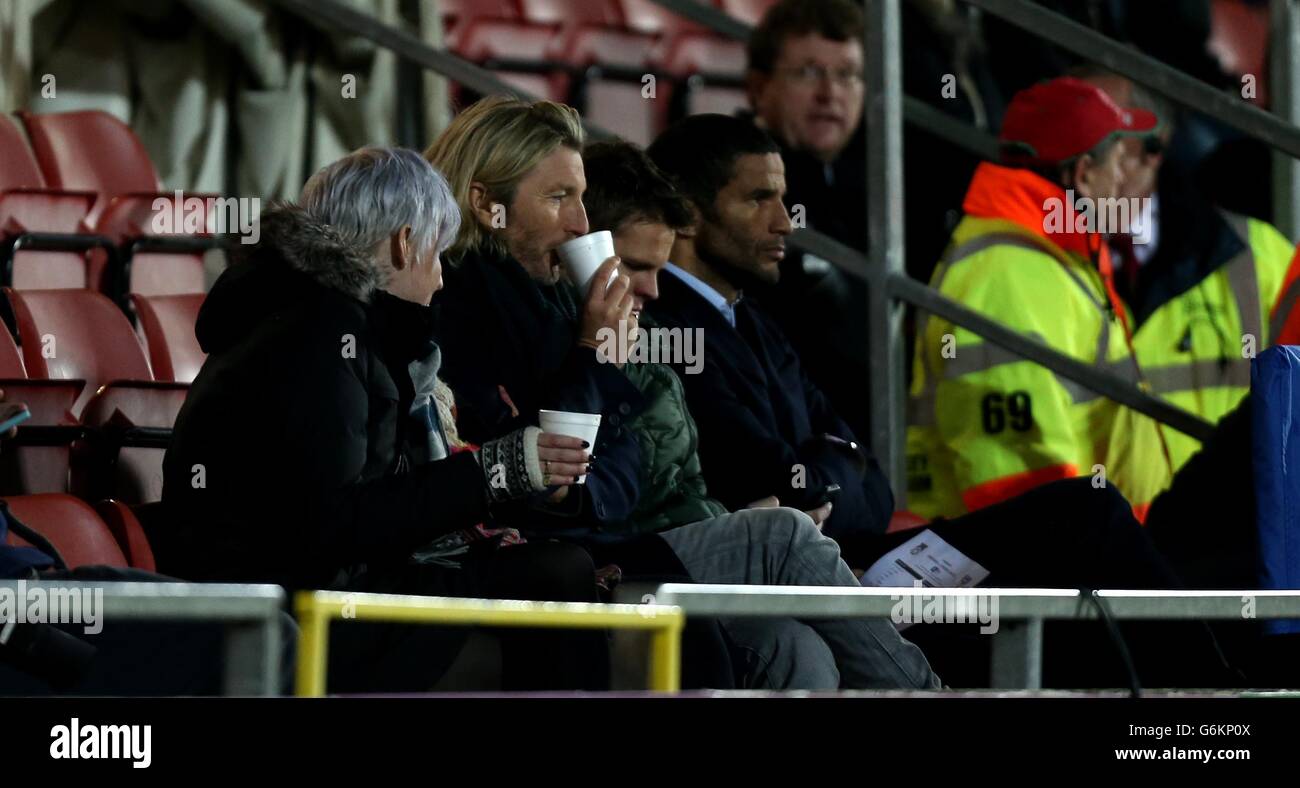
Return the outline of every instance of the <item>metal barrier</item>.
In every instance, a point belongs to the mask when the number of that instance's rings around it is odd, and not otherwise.
[[[66,600],[70,594],[90,592],[97,608],[96,615],[110,620],[220,622],[225,624],[224,665],[224,692],[228,695],[278,695],[282,647],[281,613],[286,599],[283,589],[275,585],[242,585],[175,583],[0,580],[0,590],[10,590],[20,601],[38,590],[48,599],[53,591]],[[48,621],[45,623],[82,623],[67,621]],[[88,641],[94,646],[93,634]]]
[[[689,616],[832,618],[867,617],[891,617],[903,601],[916,596],[925,601],[943,598],[954,600],[945,604],[968,613],[962,622],[975,623],[969,615],[979,609],[979,599],[996,600],[997,632],[992,635],[993,662],[991,679],[993,688],[1041,689],[1042,675],[1042,627],[1045,619],[1086,620],[1100,618],[1098,607],[1079,590],[1053,589],[830,587],[663,584],[654,592],[655,603],[677,606]],[[1118,620],[1167,620],[1186,619],[1231,620],[1300,618],[1300,591],[1225,591],[1098,590],[1091,593],[1105,604],[1111,617]],[[1003,628],[1001,621],[1021,623]]]
[[[301,628],[296,685],[296,695],[316,697],[325,695],[328,659],[328,627],[331,620],[342,619],[430,625],[434,624],[495,627],[631,629],[652,631],[648,682],[652,690],[674,693],[680,688],[680,643],[684,617],[680,608],[664,605],[596,604],[470,599],[320,591],[298,593],[294,604]]]

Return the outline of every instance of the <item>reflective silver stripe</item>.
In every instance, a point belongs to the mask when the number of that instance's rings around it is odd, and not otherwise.
[[[1145,376],[1154,394],[1168,394],[1187,391],[1196,391],[1208,388],[1219,387],[1250,388],[1250,360],[1228,358],[1226,363],[1211,359],[1176,365],[1145,368]]]
[[[997,246],[1010,246],[1046,254],[1056,260],[1098,310],[1103,320],[1095,358],[1098,366],[1114,366],[1115,373],[1137,383],[1136,366],[1130,363],[1123,368],[1105,363],[1109,347],[1110,320],[1105,300],[1099,300],[1059,250],[1046,241],[1027,234],[1012,232],[996,232],[980,236],[950,249],[940,262],[939,274],[932,287],[939,289],[952,264],[989,248]],[[942,378],[947,381],[1006,364],[1027,360],[993,343],[983,342],[978,344],[963,346],[957,354],[945,364]],[[927,378],[920,394],[909,397],[907,408],[908,425],[932,428],[936,422],[934,411],[939,375],[929,368],[928,356],[923,354]],[[1076,382],[1052,373],[1076,404],[1095,400],[1099,395]],[[930,315],[923,312],[917,326],[917,338],[924,338]],[[1031,331],[1030,335],[1046,346],[1045,338]]]
[[[1254,337],[1257,346],[1262,349],[1271,339],[1262,335],[1262,311],[1253,250],[1249,241],[1249,221],[1246,217],[1224,211],[1224,217],[1245,243],[1245,249],[1226,264],[1226,272],[1238,309],[1242,336],[1250,335]]]
[[[1296,277],[1288,287],[1280,299],[1270,325],[1270,334],[1268,338],[1268,344],[1276,343],[1284,328],[1288,318],[1300,299],[1300,277]]]
[[[1135,358],[1131,356],[1127,356],[1117,361],[1098,362],[1093,365],[1098,369],[1118,377],[1136,386],[1141,386],[1142,379]],[[1074,398],[1075,404],[1080,404],[1101,398],[1103,395],[1078,385]]]

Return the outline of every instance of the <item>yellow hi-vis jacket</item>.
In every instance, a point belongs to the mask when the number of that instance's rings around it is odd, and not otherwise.
[[[1294,246],[1271,225],[1255,219],[1225,212],[1223,217],[1240,243],[1240,250],[1192,286],[1157,307],[1138,324],[1133,337],[1135,353],[1153,393],[1215,424],[1239,405],[1250,389],[1250,358],[1280,340],[1293,319],[1295,297],[1284,299],[1283,281],[1292,279],[1292,291],[1300,292],[1294,272],[1289,277]],[[1176,430],[1166,428],[1165,434],[1175,472],[1201,447],[1199,441]]]
[[[907,508],[923,517],[954,516],[1004,500],[1049,481],[1090,474],[1097,484],[1115,484],[1131,503],[1139,519],[1173,475],[1159,424],[935,316],[922,315],[918,327],[909,407]],[[1110,281],[1110,256],[1100,236],[1073,222],[1073,196],[1033,172],[984,163],[977,169],[963,205],[965,213],[930,284],[942,294],[1076,359],[1099,366],[1138,384],[1141,376],[1132,352],[1124,311]]]

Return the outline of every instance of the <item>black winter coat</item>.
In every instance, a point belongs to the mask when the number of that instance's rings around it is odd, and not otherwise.
[[[367,258],[350,252],[330,227],[316,223],[295,207],[277,207],[262,215],[261,242],[220,277],[202,307],[195,333],[208,356],[181,410],[164,464],[164,506],[168,525],[158,539],[160,570],[193,580],[281,583],[291,588],[344,587],[365,567],[403,564],[412,551],[444,533],[483,521],[488,514],[485,478],[474,456],[467,452],[436,462],[413,466],[402,453],[407,440],[424,441],[428,435],[405,434],[414,388],[407,364],[433,348],[431,310],[395,298],[379,290],[381,274]]]
[[[804,373],[798,356],[776,324],[751,302],[742,299],[736,306],[737,328],[732,328],[718,310],[670,272],[660,276],[660,298],[648,305],[654,319],[663,326],[702,329],[704,358],[699,374],[689,374],[680,364],[673,364],[685,387],[688,407],[698,426],[700,461],[709,492],[734,511],[767,496],[776,495],[784,505],[806,510],[814,508],[821,492],[829,484],[841,485],[824,532],[842,541],[845,536],[885,532],[892,514],[893,494],[876,461],[862,449],[850,449],[854,435],[816,384]]]

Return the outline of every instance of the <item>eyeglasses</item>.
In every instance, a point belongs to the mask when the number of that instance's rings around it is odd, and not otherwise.
[[[836,84],[842,87],[849,88],[861,87],[863,80],[863,75],[860,71],[850,68],[843,68],[832,71],[822,66],[813,64],[807,64],[802,66],[785,68],[779,71],[792,81],[803,86],[810,86],[821,83],[829,78]]]

